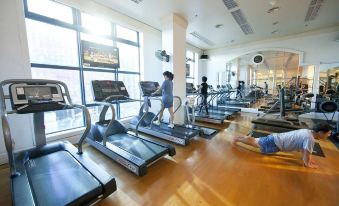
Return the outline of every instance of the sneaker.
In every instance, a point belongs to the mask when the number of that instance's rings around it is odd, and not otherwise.
[[[158,125],[160,125],[160,121],[158,120],[157,120],[153,122],[153,124]]]
[[[168,127],[170,128],[174,128],[174,124],[169,124]]]

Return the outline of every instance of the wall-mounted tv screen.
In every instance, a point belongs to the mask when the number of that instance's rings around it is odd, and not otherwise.
[[[119,60],[119,49],[115,47],[98,44],[86,41],[81,41],[82,46],[82,50],[83,66],[86,67],[94,67],[109,68],[116,69],[120,67]]]

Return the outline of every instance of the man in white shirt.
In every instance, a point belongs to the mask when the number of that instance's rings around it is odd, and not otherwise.
[[[315,139],[324,139],[328,137],[331,133],[331,126],[327,124],[316,124],[312,130],[306,129],[301,129],[283,133],[274,133],[269,135],[265,137],[255,138],[250,136],[240,137],[233,137],[233,142],[234,146],[238,141],[243,143],[260,149],[261,153],[266,154],[270,154],[275,153],[280,151],[284,152],[297,151],[301,151],[304,164],[304,166],[312,168],[318,168],[318,165],[313,161],[311,157],[313,149],[315,143]]]

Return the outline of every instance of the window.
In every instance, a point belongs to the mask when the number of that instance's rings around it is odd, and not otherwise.
[[[120,26],[118,26],[116,27],[117,37],[120,38],[124,39],[134,42],[138,42],[138,33],[136,31],[130,30]]]
[[[122,27],[111,22],[82,12],[76,9],[48,0],[24,0],[25,10],[27,33],[32,71],[33,78],[51,79],[64,81],[67,85],[73,102],[79,104],[87,105],[91,114],[92,122],[98,121],[102,106],[98,106],[93,100],[91,84],[91,80],[119,80],[124,81],[131,98],[140,99],[139,82],[140,78],[139,51],[139,33],[135,31]],[[120,64],[120,69],[98,68],[89,68],[81,65],[82,60],[80,40],[83,40],[105,45],[118,47],[120,50],[119,54]],[[46,112],[45,116],[46,134],[80,127],[84,126],[84,116],[81,110],[74,109],[72,110]],[[117,119],[133,116],[137,114],[140,106],[140,102],[125,102],[114,104]],[[105,118],[111,118],[112,113],[109,111]]]
[[[72,30],[32,20],[28,19],[26,21],[28,43],[29,45],[30,59],[32,63],[69,66],[78,66],[79,62],[78,55],[77,41],[76,36],[76,32]]]
[[[99,117],[102,110],[103,106],[93,106],[88,108],[91,116],[91,119],[92,123],[97,122],[99,121]],[[105,116],[106,119],[111,119],[112,117],[112,112],[109,108],[106,114],[106,118]],[[114,103],[115,112],[117,112],[116,107],[116,106]],[[116,113],[115,115],[117,115]]]
[[[139,85],[140,77],[139,75],[124,74],[123,73],[119,74],[119,80],[124,82],[125,85],[130,96],[130,98],[135,99],[140,99],[140,89]],[[139,113],[140,105],[141,107],[140,102],[129,102],[125,103],[121,103],[120,106],[120,110],[121,118],[125,118],[133,116]]]
[[[29,0],[27,1],[28,11],[33,13],[40,14],[40,15],[55,19],[68,23],[72,24],[73,22],[73,17],[72,8],[68,7],[58,3],[53,2],[49,0]]]
[[[117,43],[117,47],[119,48],[120,68],[120,70],[126,71],[139,72],[139,48],[135,46],[130,45],[123,43]]]
[[[99,44],[101,44],[109,46],[113,46],[113,41],[109,39],[104,38],[93,35],[88,34],[84,33],[81,33],[80,35],[81,40],[87,41]]]
[[[196,84],[198,84],[197,74],[198,68],[198,54],[193,52],[194,51],[187,50],[186,53],[186,67],[188,74],[187,72],[186,78],[186,82]]]
[[[81,20],[82,26],[89,30],[91,33],[101,35],[111,35],[112,30],[111,25],[111,23],[102,19],[95,17],[85,13],[81,13]]]

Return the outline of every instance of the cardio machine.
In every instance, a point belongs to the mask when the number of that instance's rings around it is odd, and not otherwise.
[[[301,129],[308,128],[307,124],[303,122],[300,122],[298,118],[290,118],[286,116],[285,99],[285,88],[281,88],[279,92],[279,101],[276,102],[263,116],[252,121],[253,127],[253,129],[265,130],[271,132],[288,132],[288,131]],[[270,118],[264,117],[268,114],[271,114],[275,110],[279,103],[280,105],[280,115],[275,118]]]
[[[137,132],[135,134],[129,133],[125,127],[120,122],[115,119],[115,110],[113,104],[120,101],[133,100],[129,98],[129,95],[123,82],[121,81],[116,81],[104,80],[102,81],[96,80],[92,82],[92,86],[94,99],[96,103],[103,106],[102,110],[99,117],[99,121],[92,125],[91,130],[85,141],[133,173],[139,176],[145,175],[147,171],[147,167],[167,154],[171,156],[175,155],[175,149],[173,146],[160,143],[150,139],[150,138],[139,136]],[[110,109],[112,113],[111,119],[107,120],[105,119],[108,109]],[[135,131],[139,131],[137,127]]]
[[[194,109],[193,111],[191,106],[190,111],[190,116],[192,116],[194,115],[195,120],[199,122],[211,123],[218,124],[223,124],[225,119],[227,119],[231,117],[231,116],[225,113],[220,113],[212,112],[208,114],[200,112],[199,111],[199,110],[203,110],[204,104],[203,106],[204,99],[205,97],[198,92],[197,91],[194,87],[194,85],[190,83],[186,83],[186,93],[187,97],[193,97],[195,98],[198,105],[198,107]],[[200,105],[199,103],[200,101]]]
[[[153,123],[158,117],[160,111],[156,114],[149,111],[150,103],[151,100],[158,100],[161,104],[161,108],[163,107],[162,100],[157,96],[151,96],[156,91],[159,86],[158,82],[142,81],[139,85],[144,98],[144,102],[139,111],[139,115],[133,118],[130,123],[131,128],[141,132],[147,134],[181,145],[186,146],[191,138],[195,137],[195,136],[199,135],[199,131],[191,128],[187,128],[186,126],[176,124],[173,128],[169,128],[167,123],[161,122],[159,126]],[[174,113],[182,106],[182,101],[180,97],[175,96],[173,97],[179,100],[179,105],[175,108]]]
[[[10,167],[11,177],[12,201],[14,205],[42,205],[46,206],[55,205],[88,205],[93,204],[101,199],[106,197],[116,190],[116,183],[114,178],[107,173],[95,163],[87,157],[83,155],[82,148],[83,141],[90,129],[91,121],[88,109],[85,106],[73,104],[67,87],[64,83],[59,81],[28,79],[14,79],[0,82],[0,105],[2,125],[6,148]],[[46,140],[44,122],[44,112],[61,110],[74,108],[82,109],[85,114],[86,120],[86,128],[78,144],[78,150],[70,143],[66,141],[46,144]],[[13,141],[11,135],[11,131],[7,117],[8,114],[29,114],[33,112],[35,140],[35,148],[30,149],[18,152],[13,152]],[[10,100],[11,108],[7,107],[6,100]],[[7,89],[3,89],[8,87],[9,95],[4,95]]]

